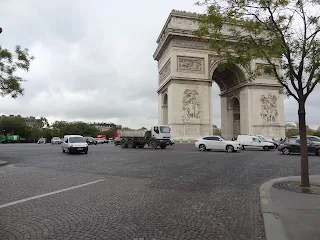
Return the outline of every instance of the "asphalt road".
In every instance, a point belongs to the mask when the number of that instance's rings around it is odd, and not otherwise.
[[[0,160],[7,160],[9,164],[0,168],[0,239],[145,239],[246,239],[265,239],[258,190],[261,184],[273,178],[296,175],[300,172],[300,155],[285,156],[277,151],[266,152],[245,150],[238,153],[210,152],[198,152],[192,144],[177,144],[166,149],[124,149],[109,144],[90,146],[88,155],[74,155],[62,154],[60,145],[14,144],[0,145]],[[310,174],[320,174],[320,157],[310,156]]]

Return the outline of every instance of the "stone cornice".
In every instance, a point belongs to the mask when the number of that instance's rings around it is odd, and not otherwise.
[[[199,19],[200,16],[202,16],[202,14],[183,11],[175,10],[173,9],[169,15],[158,37],[156,42],[159,43],[161,38],[163,34],[167,28],[169,24],[169,23],[173,16],[180,17],[195,19]]]
[[[206,84],[210,85],[212,84],[212,80],[208,79],[192,78],[188,78],[188,79],[181,77],[173,77],[171,76],[162,84],[158,87],[157,92],[158,93],[164,88],[165,88],[169,87],[171,83],[174,83],[179,81],[180,84],[192,84],[197,85]]]

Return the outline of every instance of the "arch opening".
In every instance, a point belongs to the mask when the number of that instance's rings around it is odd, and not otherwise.
[[[246,80],[245,76],[241,68],[238,66],[234,64],[229,67],[227,67],[223,64],[219,64],[213,72],[212,79],[215,83],[216,82],[220,89],[221,93],[225,92],[240,84],[245,82]]]
[[[232,130],[233,138],[235,138],[235,140],[240,133],[241,133],[240,124],[241,117],[240,114],[240,100],[239,102],[238,98],[234,97],[231,101],[231,106],[232,106],[230,110],[232,113],[232,128],[233,126]]]
[[[168,123],[168,94],[166,93],[163,94],[162,110],[162,117],[163,115],[162,123],[163,125],[167,125]]]
[[[239,134],[241,134],[241,121],[240,106],[241,101],[239,93],[234,91],[234,87],[235,88],[240,85],[246,81],[246,77],[243,71],[240,67],[235,64],[227,67],[225,64],[218,64],[216,68],[213,70],[212,75],[213,86],[212,93],[213,104],[212,105],[212,121],[213,125],[220,125],[216,117],[219,106],[218,98],[216,96],[220,89],[220,116],[221,136],[228,139],[236,139]]]

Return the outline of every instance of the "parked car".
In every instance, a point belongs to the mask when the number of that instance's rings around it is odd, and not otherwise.
[[[296,138],[290,138],[281,142],[278,148],[278,151],[281,151],[283,154],[288,155],[291,153],[300,153],[301,146],[300,145],[300,139]],[[320,155],[320,145],[313,142],[307,139],[308,153],[313,153],[316,155]]]
[[[62,142],[61,138],[57,137],[53,137],[51,140],[51,144],[61,144]]]
[[[234,141],[229,141],[219,136],[207,136],[195,140],[195,147],[199,149],[200,151],[204,151],[217,150],[231,152],[235,152],[239,150],[240,150],[240,144]]]
[[[40,138],[37,143],[40,144],[46,144],[47,142],[46,138]]]
[[[69,154],[73,153],[80,152],[87,154],[88,152],[88,145],[85,138],[83,136],[79,135],[66,135],[64,138],[62,145],[62,151],[63,153],[67,152]]]
[[[97,142],[95,138],[91,137],[85,137],[87,144],[90,145],[94,144],[97,145]]]
[[[268,151],[275,148],[275,145],[272,143],[268,142],[264,142],[259,139],[258,136],[254,135],[238,135],[237,140],[237,142],[241,145],[241,149],[243,150],[246,148],[250,148],[257,149],[261,148],[266,151]]]

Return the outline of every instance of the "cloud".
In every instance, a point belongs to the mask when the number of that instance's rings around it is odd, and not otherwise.
[[[127,1],[106,1],[62,0],[49,1],[33,0],[28,2],[21,0],[2,0],[0,10],[3,32],[0,37],[2,46],[11,49],[18,44],[29,49],[36,59],[31,66],[31,72],[22,74],[28,81],[23,84],[25,95],[15,99],[7,97],[1,99],[0,113],[40,116],[47,116],[50,121],[59,120],[109,121],[132,127],[150,126],[157,123],[157,64],[152,57],[157,46],[156,40],[171,10],[178,9],[195,12],[203,12],[203,8],[194,5],[195,1],[177,0],[149,1],[145,0]],[[220,109],[219,88],[213,87],[213,122],[220,126]],[[317,105],[317,97],[315,93],[308,103],[308,119],[310,123],[317,124],[317,116],[312,107]],[[297,110],[292,107],[292,100],[287,100],[286,105],[286,115],[288,119],[295,121]]]

